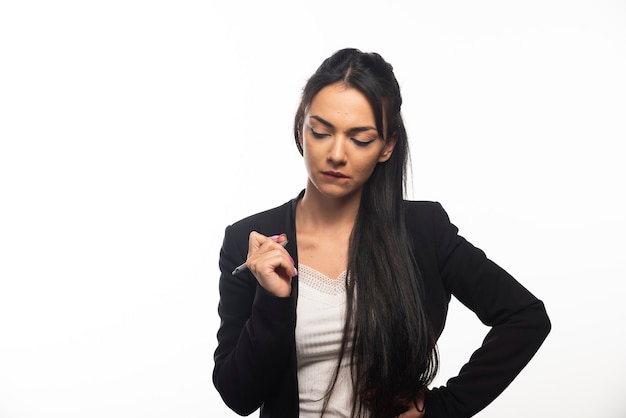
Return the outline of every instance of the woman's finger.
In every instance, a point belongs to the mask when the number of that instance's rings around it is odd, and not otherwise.
[[[287,235],[283,234],[267,237],[254,231],[250,233],[249,242],[249,250],[246,264],[248,268],[256,278],[259,284],[269,292],[278,296],[288,296],[291,292],[291,280],[297,273],[293,264],[293,260],[284,248],[287,241]]]

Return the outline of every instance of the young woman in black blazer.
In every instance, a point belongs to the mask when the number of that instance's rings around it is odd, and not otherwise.
[[[460,235],[439,203],[404,200],[408,151],[407,137],[401,114],[401,93],[391,65],[376,53],[364,53],[355,49],[342,49],[326,59],[307,82],[295,117],[294,136],[308,172],[306,187],[294,199],[278,207],[247,217],[227,227],[220,255],[220,318],[213,381],[226,404],[239,415],[248,415],[259,409],[261,418],[330,417],[410,418],[469,417],[486,407],[510,384],[539,348],[551,328],[543,303]],[[444,327],[448,304],[452,294],[492,329],[457,375],[441,387],[429,387],[438,370],[436,343]]]

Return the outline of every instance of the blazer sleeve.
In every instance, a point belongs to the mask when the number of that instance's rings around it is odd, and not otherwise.
[[[231,275],[232,270],[247,258],[247,235],[230,226],[226,230],[219,258],[220,275],[218,312],[221,321],[217,336],[218,344],[214,354],[213,382],[225,403],[234,411],[241,415],[249,415],[261,406],[278,384],[278,380],[288,366],[288,359],[294,343],[295,315],[295,296],[282,298],[271,295],[262,288],[251,273],[247,271],[236,276]]]
[[[444,287],[464,305],[474,312],[486,326],[491,327],[482,344],[472,355],[456,377],[449,379],[445,386],[430,389],[426,396],[426,418],[459,417],[471,417],[491,403],[512,381],[532,358],[549,333],[551,325],[543,303],[532,294],[503,269],[486,257],[485,253],[458,235],[458,229],[451,223],[441,204],[435,203],[432,212],[433,238],[436,249],[437,266]]]

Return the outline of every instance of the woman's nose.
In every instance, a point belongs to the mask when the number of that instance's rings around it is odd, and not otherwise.
[[[337,136],[333,138],[329,152],[328,156],[328,160],[336,163],[340,163],[345,162],[346,158],[345,140],[341,137]]]

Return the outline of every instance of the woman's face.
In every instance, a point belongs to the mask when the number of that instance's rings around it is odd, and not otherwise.
[[[371,175],[376,165],[389,159],[395,144],[394,140],[385,141],[378,134],[372,109],[365,96],[354,88],[348,88],[341,83],[335,83],[324,88],[314,97],[305,116],[301,138],[304,159],[309,179],[307,187],[313,185],[323,196],[341,198],[360,195],[364,185]]]

